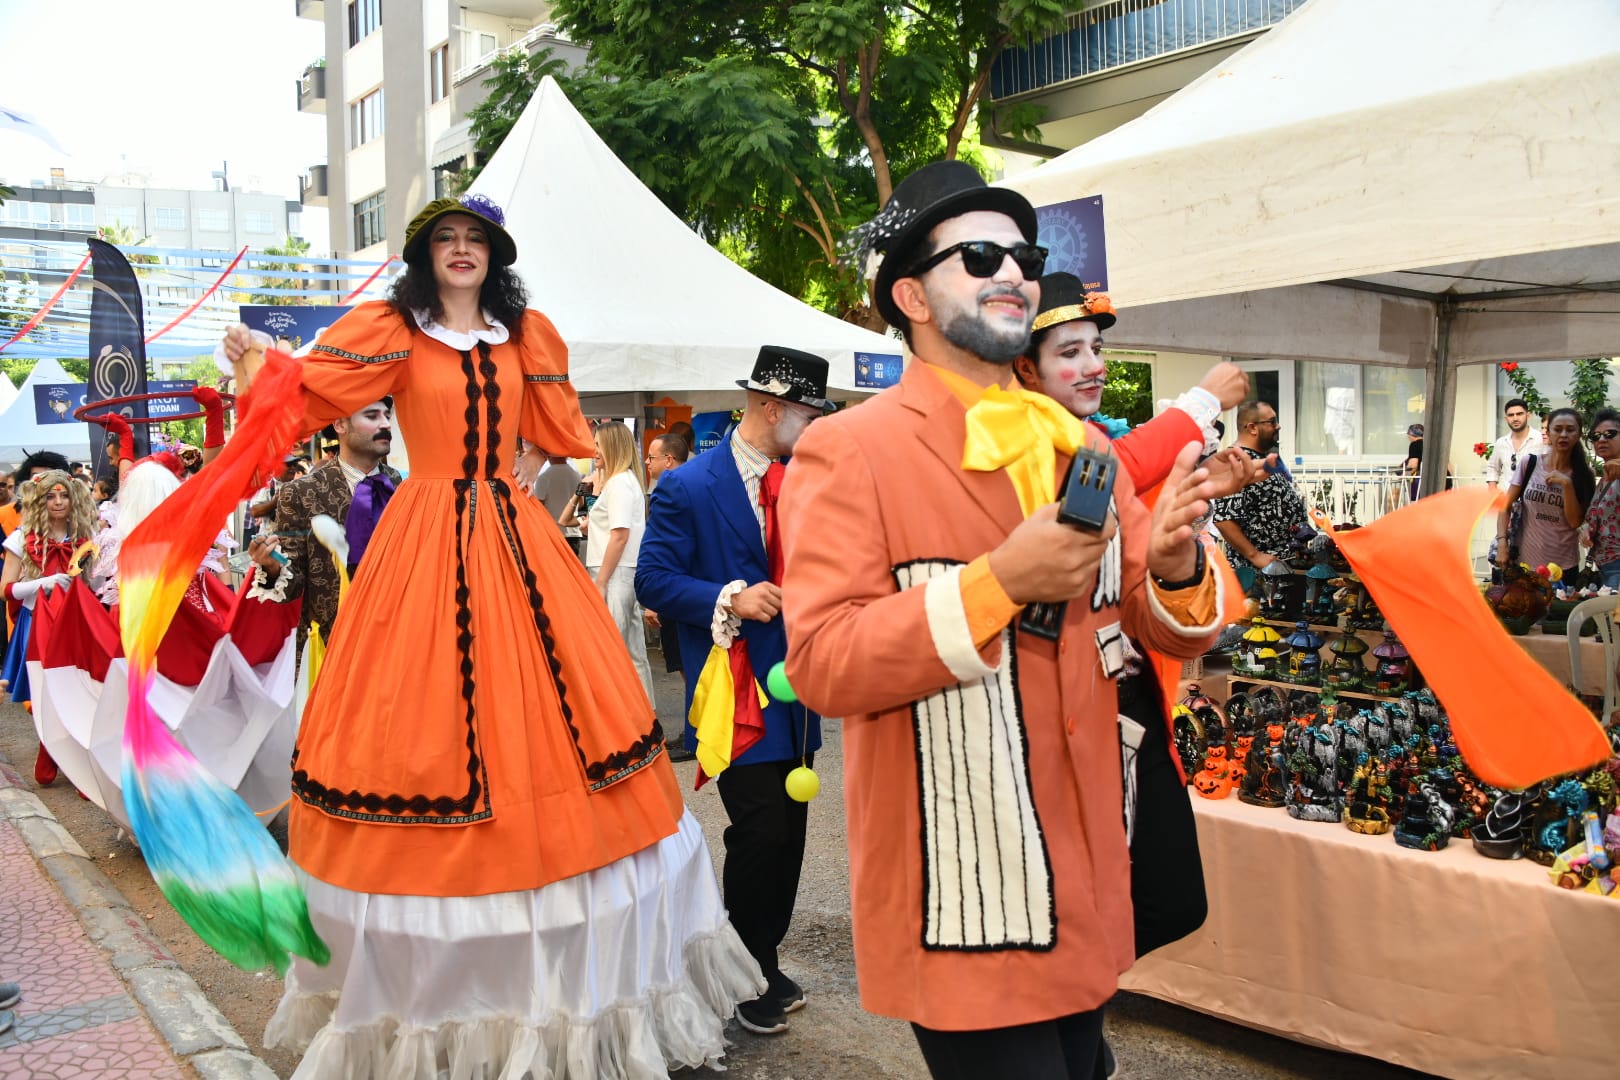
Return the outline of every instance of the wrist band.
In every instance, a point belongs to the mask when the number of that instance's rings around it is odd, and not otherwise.
[[[5,584],[3,591],[4,599],[11,600],[16,600],[14,589],[16,582]]]
[[[1190,576],[1184,580],[1176,582],[1170,582],[1166,581],[1155,574],[1151,575],[1154,583],[1160,590],[1168,592],[1181,590],[1193,587],[1199,584],[1205,576],[1206,568],[1203,545],[1195,542],[1196,546],[1195,559],[1195,565]]]

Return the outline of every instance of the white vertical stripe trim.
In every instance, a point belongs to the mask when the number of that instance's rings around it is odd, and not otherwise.
[[[938,656],[954,677],[963,682],[981,679],[996,672],[997,665],[986,665],[975,646],[961,594],[960,579],[964,566],[955,564],[931,577],[925,585],[925,612],[932,641]]]

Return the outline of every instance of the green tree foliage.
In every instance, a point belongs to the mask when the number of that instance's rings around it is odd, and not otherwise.
[[[1133,426],[1151,419],[1153,415],[1152,384],[1152,366],[1148,362],[1122,360],[1110,357],[1108,361],[1108,372],[1100,410],[1106,416],[1129,421]]]
[[[1612,371],[1611,360],[1607,358],[1594,358],[1573,361],[1573,372],[1568,391],[1572,404],[1582,415],[1584,423],[1589,426],[1596,412],[1607,404],[1609,382]]]
[[[568,77],[548,54],[505,56],[493,66],[490,99],[471,115],[478,148],[487,157],[499,144],[544,73],[554,74],[590,124],[625,164],[679,216],[763,279],[836,313],[864,319],[864,284],[839,258],[842,237],[886,202],[899,179],[928,161],[957,157],[981,165],[974,122],[995,56],[1016,39],[1058,27],[1069,5],[1053,0],[912,0],[819,0],[740,3],[730,0],[669,4],[646,0],[559,0],[552,12],[574,40],[589,45],[592,60],[584,70]],[[1034,113],[1017,112],[1010,135],[1035,138]]]
[[[261,274],[249,279],[238,277],[237,281],[239,285],[247,281],[261,289],[283,289],[300,290],[309,288],[309,279],[301,276],[300,271],[308,270],[303,258],[310,251],[310,243],[301,237],[291,236],[283,244],[267,246],[263,254],[288,257],[287,261],[276,261],[260,264]],[[314,298],[282,295],[272,293],[238,290],[237,297],[240,303],[262,305],[312,305],[317,302]]]

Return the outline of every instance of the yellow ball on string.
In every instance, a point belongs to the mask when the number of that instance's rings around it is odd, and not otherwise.
[[[802,763],[788,774],[785,780],[785,788],[790,798],[805,803],[814,799],[820,792],[819,776],[806,764]],[[785,673],[785,664],[779,661],[768,670],[765,686],[771,697],[778,701],[789,704],[797,702],[798,698]]]

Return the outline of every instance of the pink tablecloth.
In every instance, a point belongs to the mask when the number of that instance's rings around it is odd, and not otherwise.
[[[1124,987],[1291,1038],[1359,1053],[1452,1078],[1620,1077],[1620,1047],[1611,1038],[1620,1017],[1620,971],[1613,957],[1620,942],[1620,901],[1555,888],[1539,864],[1486,859],[1464,839],[1435,854],[1402,849],[1389,835],[1368,838],[1338,825],[1298,822],[1281,810],[1252,807],[1233,797],[1217,802],[1194,797],[1210,903],[1210,917],[1201,931],[1144,959],[1121,981]]]

